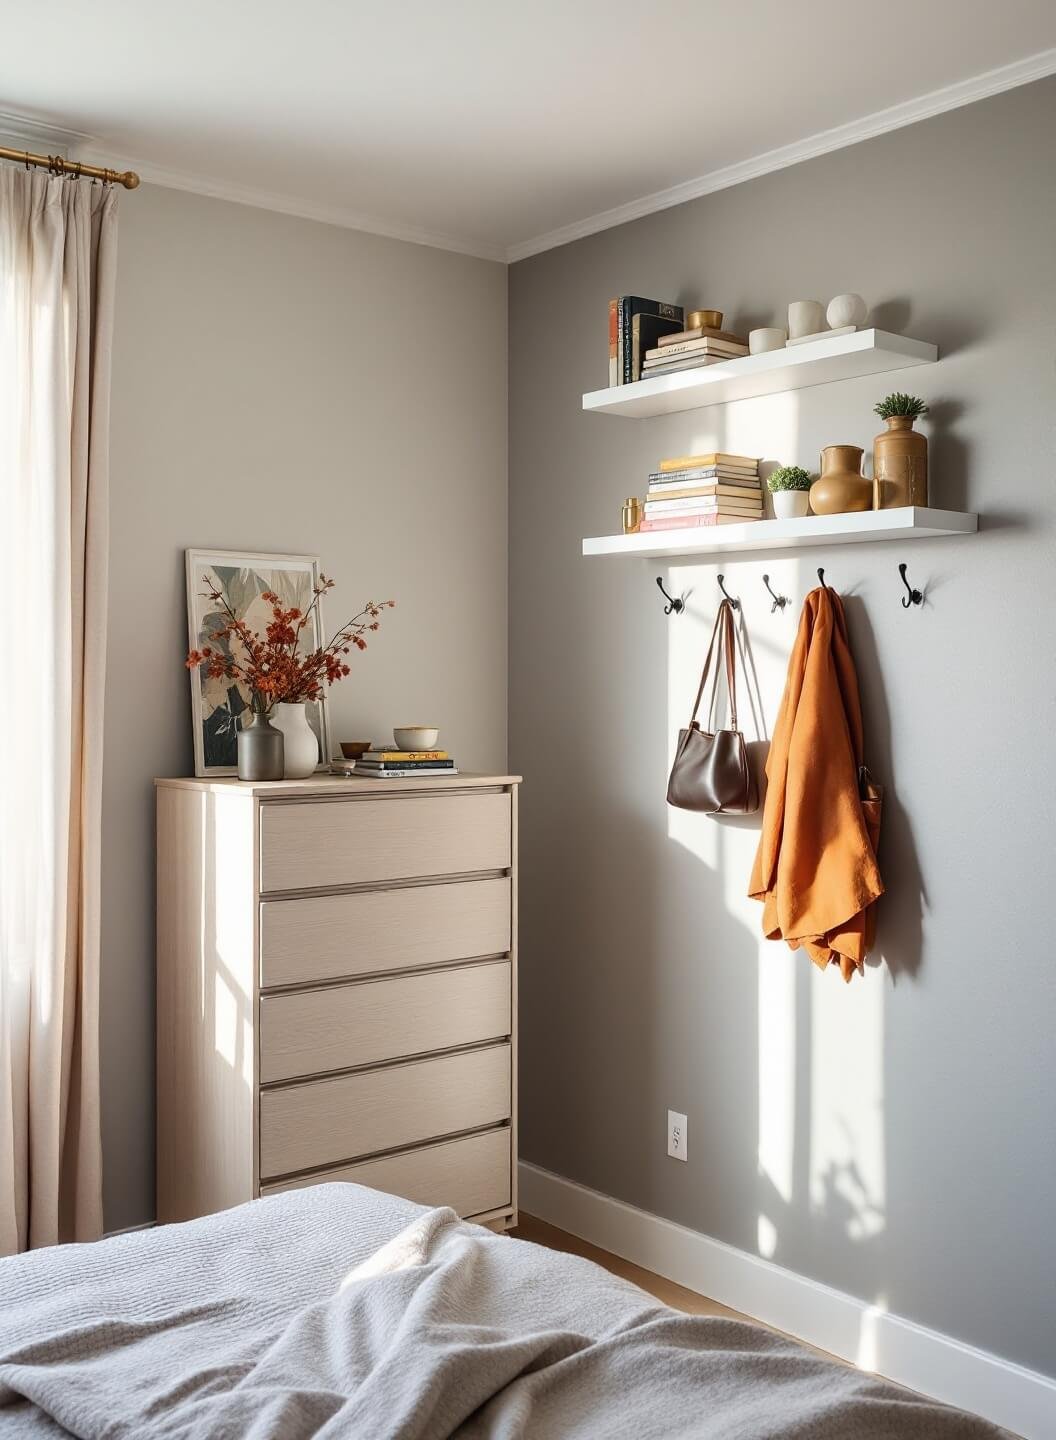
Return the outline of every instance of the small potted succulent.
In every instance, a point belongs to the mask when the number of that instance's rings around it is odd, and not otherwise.
[[[775,516],[780,519],[801,518],[809,514],[809,492],[812,482],[809,472],[798,466],[783,466],[772,472],[766,481],[772,497]]]
[[[928,439],[913,429],[914,422],[929,411],[927,405],[921,398],[895,391],[874,406],[874,412],[886,422],[887,430],[873,440],[874,509],[882,509],[928,505]]]

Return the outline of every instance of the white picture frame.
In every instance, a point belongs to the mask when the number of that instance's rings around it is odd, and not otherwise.
[[[208,594],[206,576],[214,577],[238,616],[262,633],[271,618],[270,607],[258,597],[265,591],[274,591],[286,606],[296,605],[306,612],[319,576],[319,557],[189,548],[186,552],[188,649],[200,649],[203,644],[216,643],[211,632],[220,626],[219,614]],[[240,719],[249,704],[244,688],[229,680],[209,680],[202,668],[189,670],[195,775],[204,778],[236,773],[237,735]],[[317,770],[327,769],[332,748],[327,705],[320,701],[309,701],[305,712],[321,746]],[[305,647],[312,650],[326,643],[320,602],[305,633]]]

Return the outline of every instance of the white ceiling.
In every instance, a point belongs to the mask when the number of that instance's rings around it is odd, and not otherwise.
[[[750,174],[1056,70],[1056,4],[1049,0],[563,0],[298,0],[91,0],[7,0],[0,23],[0,109],[75,132],[70,153],[132,165],[148,179],[500,258],[514,258]]]

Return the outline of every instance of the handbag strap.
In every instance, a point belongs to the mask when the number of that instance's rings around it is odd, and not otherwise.
[[[725,658],[727,682],[730,699],[731,728],[737,731],[735,648],[734,628],[730,601],[724,599],[720,604],[694,704],[690,722],[691,726],[695,723],[708,678],[717,638],[719,643],[720,652]],[[717,657],[710,704],[713,709],[718,684],[719,666]]]

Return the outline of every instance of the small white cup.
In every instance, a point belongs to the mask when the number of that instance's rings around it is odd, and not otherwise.
[[[749,350],[751,354],[759,354],[784,348],[787,338],[787,334],[784,328],[766,327],[751,330],[748,337]]]
[[[788,330],[790,339],[796,339],[820,332],[827,328],[825,318],[825,310],[821,303],[813,300],[791,302],[788,307]]]

